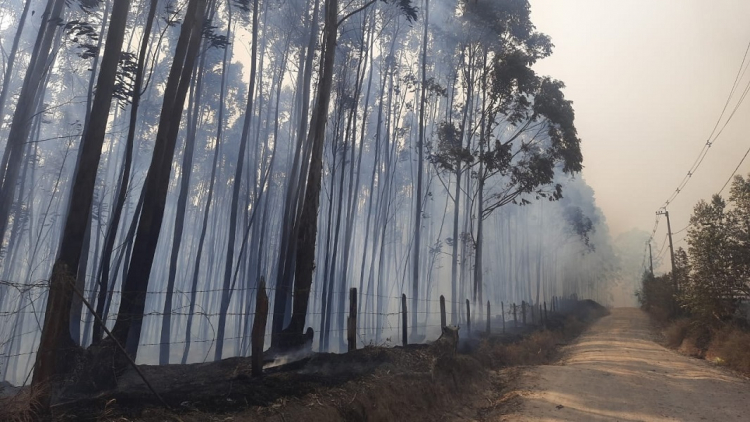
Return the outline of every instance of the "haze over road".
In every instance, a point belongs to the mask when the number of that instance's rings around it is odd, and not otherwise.
[[[750,420],[750,383],[704,361],[689,358],[668,350],[654,342],[646,313],[634,308],[616,308],[611,315],[598,321],[572,345],[566,347],[565,356],[560,365],[531,367],[523,371],[521,390],[522,405],[518,413],[504,416],[501,420],[518,421],[743,421]]]

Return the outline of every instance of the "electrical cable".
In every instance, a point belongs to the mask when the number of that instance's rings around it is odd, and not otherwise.
[[[673,202],[682,191],[691,179],[702,163],[711,147],[721,134],[732,119],[750,91],[750,80],[746,85],[737,103],[732,110],[729,116],[719,130],[719,127],[723,118],[726,113],[732,98],[735,96],[740,81],[744,76],[750,65],[750,61],[747,60],[750,49],[750,43],[748,43],[742,62],[739,68],[734,82],[724,106],[716,122],[712,131],[689,170],[677,187],[660,208],[665,210],[669,204]]]

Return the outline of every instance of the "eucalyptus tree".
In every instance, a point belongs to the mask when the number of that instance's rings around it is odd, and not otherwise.
[[[59,25],[64,15],[65,0],[48,0],[44,11],[40,16],[42,20],[29,61],[24,79],[13,116],[0,168],[0,242],[4,239],[9,219],[9,215],[19,175],[23,152],[23,147],[29,136],[35,107],[43,90],[43,82],[48,66],[48,60],[51,53],[53,40],[60,29]]]
[[[423,183],[424,152],[425,136],[425,112],[427,93],[427,52],[428,36],[429,14],[429,0],[425,0],[424,7],[424,28],[422,45],[421,64],[421,79],[419,109],[419,132],[417,144],[418,153],[417,180],[416,190],[414,195],[415,205],[415,212],[413,226],[414,233],[412,265],[412,290],[411,294],[412,298],[412,326],[417,327],[417,312],[419,300],[419,294],[421,234],[423,207],[422,199]],[[416,330],[411,331],[415,334]]]
[[[456,140],[464,135],[465,125],[458,127],[448,122],[442,123],[438,147],[434,160],[444,168],[450,169],[463,163],[470,163],[473,178],[476,182],[471,189],[471,208],[476,207],[476,231],[471,230],[472,244],[475,253],[473,295],[474,302],[483,303],[483,222],[495,209],[514,202],[527,203],[529,195],[557,199],[561,196],[561,185],[551,186],[558,168],[565,173],[580,172],[582,160],[579,143],[573,122],[574,116],[573,109],[562,93],[563,83],[537,76],[531,68],[536,61],[551,54],[551,44],[548,37],[536,31],[530,19],[530,6],[526,0],[518,0],[504,3],[463,3],[464,19],[485,30],[483,35],[475,39],[478,50],[469,50],[479,64],[473,77],[477,84],[468,79],[468,89],[478,88],[479,117],[478,136],[475,142],[462,146]]]
[[[149,41],[153,27],[158,1],[150,0],[149,7],[142,31],[138,57],[133,79],[128,130],[120,172],[119,179],[115,193],[116,200],[112,208],[112,212],[105,236],[98,273],[96,277],[98,288],[98,298],[95,312],[101,319],[104,315],[105,304],[107,301],[107,291],[111,291],[110,284],[110,268],[116,237],[126,202],[132,168],[138,117],[143,89],[145,84],[145,71]],[[92,343],[97,343],[102,337],[103,333],[101,325],[96,320],[92,336]]]
[[[198,124],[201,117],[202,107],[201,99],[203,91],[203,78],[206,71],[205,67],[206,59],[205,51],[208,47],[209,41],[205,38],[203,44],[204,53],[196,70],[196,75],[191,86],[188,103],[187,128],[184,140],[184,150],[182,156],[179,193],[178,195],[174,229],[168,267],[168,272],[163,311],[160,339],[159,364],[164,365],[169,363],[169,359],[172,317],[172,303],[180,249],[182,243],[189,189],[193,166],[193,162]],[[208,19],[209,23],[211,19],[209,15]]]
[[[194,69],[202,37],[207,0],[189,0],[165,89],[154,151],[143,189],[143,204],[139,219],[126,278],[123,283],[122,293],[118,316],[112,331],[115,340],[123,344],[127,343],[127,352],[136,358],[141,330],[149,278],[155,256],[155,252],[162,223],[175,146],[186,96]],[[125,362],[121,361],[115,366],[121,369]]]
[[[193,320],[196,306],[199,277],[203,255],[203,251],[206,239],[210,212],[214,195],[221,146],[225,122],[225,99],[227,88],[228,70],[229,66],[230,46],[226,46],[223,53],[216,122],[216,131],[213,149],[212,162],[207,191],[205,209],[204,207],[196,255],[191,276],[191,283],[189,305],[185,332],[184,349],[181,364],[187,363],[191,345]],[[227,3],[227,27],[225,37],[228,41],[233,30],[232,12],[231,3]]]
[[[306,318],[315,259],[315,248],[317,237],[317,222],[322,171],[323,149],[328,112],[331,95],[339,25],[345,20],[375,3],[375,0],[370,0],[362,6],[339,17],[338,0],[325,0],[324,36],[321,71],[318,82],[317,95],[310,120],[310,127],[307,138],[311,151],[306,188],[299,193],[304,192],[301,211],[295,225],[299,228],[296,240],[295,274],[292,313],[289,324],[282,332],[284,339],[278,336],[285,346],[293,346],[304,341],[302,334]],[[416,10],[411,4],[411,0],[393,0],[411,22],[416,19]],[[277,299],[274,304],[274,322],[278,318],[283,318],[286,302]],[[279,290],[276,294],[283,294],[285,290]]]
[[[252,28],[253,37],[252,44],[250,78],[248,87],[247,102],[243,119],[242,133],[239,140],[239,149],[233,182],[233,186],[230,209],[229,225],[227,243],[227,253],[223,277],[220,313],[216,336],[215,359],[219,361],[222,357],[227,314],[234,285],[232,281],[232,270],[234,266],[234,258],[235,242],[237,226],[240,188],[242,184],[243,168],[245,161],[246,149],[250,134],[250,126],[253,115],[255,95],[258,45],[259,0],[253,0],[252,5],[253,9]]]
[[[110,20],[110,24],[97,82],[97,89],[93,100],[91,113],[82,139],[77,167],[70,198],[70,206],[65,222],[59,257],[53,267],[43,329],[32,383],[37,388],[68,369],[64,357],[71,352],[72,341],[69,329],[70,310],[74,293],[76,273],[83,249],[83,244],[86,228],[89,222],[97,173],[111,105],[130,4],[129,0],[121,0],[114,3]],[[50,397],[45,394],[43,400],[47,401]]]
[[[32,0],[26,0],[17,24],[17,28],[13,40],[6,62],[2,87],[0,90],[0,123],[4,120],[4,114],[7,97],[12,85],[12,81],[14,73],[13,71],[15,66],[18,49],[22,33],[25,27],[27,16]],[[3,168],[8,164],[3,160]]]

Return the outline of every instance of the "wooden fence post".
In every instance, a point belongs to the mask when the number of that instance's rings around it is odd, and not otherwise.
[[[440,305],[441,325],[441,330],[447,326],[446,313],[445,297],[442,295],[440,297]]]
[[[544,323],[544,317],[543,312],[542,305],[541,303],[536,306],[538,306],[537,311],[538,309],[539,321],[540,325],[543,325]]]
[[[504,309],[504,305],[502,301],[501,302],[501,307],[502,325],[503,334],[505,334],[506,330],[505,316]]]
[[[522,302],[522,322],[523,326],[526,326],[526,304],[525,300],[523,301]]]
[[[513,304],[513,312],[514,324],[515,328],[518,328],[517,311],[517,306],[514,302]]]
[[[534,305],[530,304],[531,321],[532,325],[536,325],[536,321],[535,310],[536,305]]]
[[[268,297],[266,293],[265,278],[261,276],[258,291],[256,297],[256,306],[255,313],[251,335],[251,372],[253,377],[257,377],[262,375],[263,363],[263,354],[265,334],[268,311]]]
[[[488,299],[487,304],[487,312],[486,327],[486,331],[487,335],[490,335],[491,331],[491,313],[490,302]]]
[[[408,344],[407,339],[407,299],[405,294],[402,294],[402,343],[405,348]]]
[[[467,326],[468,334],[470,337],[471,333],[471,320],[470,303],[469,299],[466,299],[467,320]]]
[[[544,315],[544,323],[545,329],[548,322],[548,317],[547,310],[546,301],[544,301],[544,309],[543,307]]]
[[[357,342],[356,334],[357,322],[356,324],[357,312],[357,288],[350,288],[350,312],[347,323],[347,333],[348,351],[353,351],[357,349],[356,340]]]

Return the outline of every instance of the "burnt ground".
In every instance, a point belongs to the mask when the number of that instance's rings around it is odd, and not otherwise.
[[[539,327],[529,326],[517,329],[508,326],[506,334],[479,335],[461,341],[458,354],[434,345],[413,345],[392,348],[368,347],[345,354],[317,353],[294,362],[266,369],[260,378],[251,377],[250,358],[238,357],[215,362],[184,365],[149,366],[143,364],[140,369],[169,407],[165,408],[132,369],[119,378],[117,389],[94,396],[70,396],[53,406],[52,414],[43,417],[54,420],[181,421],[332,421],[399,420],[422,421],[446,420],[457,421],[481,420],[506,412],[508,384],[518,372],[512,368],[515,358],[489,359],[484,354],[488,348],[515,345],[515,354],[535,354],[539,343],[526,348],[520,347],[527,339],[553,335]],[[568,315],[554,314],[549,315],[549,327],[561,332],[574,325],[567,337],[578,334],[586,321],[605,314],[595,302],[582,301]],[[499,321],[492,321],[493,329],[501,330]],[[545,347],[556,348],[554,342]],[[528,362],[522,355],[520,362]]]

